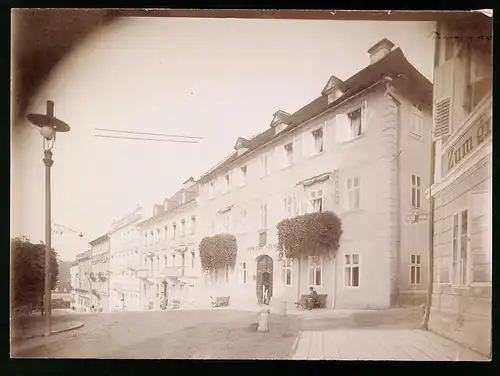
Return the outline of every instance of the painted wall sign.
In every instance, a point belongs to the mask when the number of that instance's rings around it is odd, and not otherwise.
[[[491,112],[488,111],[479,117],[473,125],[456,141],[442,157],[442,175],[443,177],[450,173],[462,160],[479,146],[489,139],[492,131]]]
[[[248,246],[247,251],[266,250],[270,249],[274,249],[277,247],[277,243],[272,243],[261,247],[257,246],[249,247]]]

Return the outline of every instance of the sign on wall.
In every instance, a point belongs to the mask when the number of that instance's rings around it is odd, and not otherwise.
[[[444,177],[456,168],[460,163],[463,160],[474,151],[482,144],[489,140],[491,136],[492,127],[491,116],[491,112],[489,111],[480,116],[459,139],[454,142],[447,152],[442,155],[442,177]]]

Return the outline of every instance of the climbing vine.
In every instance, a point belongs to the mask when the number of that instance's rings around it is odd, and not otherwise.
[[[280,259],[284,257],[289,259],[293,259],[305,256],[317,256],[338,250],[342,231],[341,221],[337,215],[330,211],[311,213],[283,220],[277,224],[278,236],[278,244],[277,248]]]
[[[226,265],[234,267],[236,262],[237,248],[236,236],[229,234],[219,234],[209,237],[203,238],[199,245],[200,259],[203,270],[208,271],[218,269],[222,269],[226,267]]]

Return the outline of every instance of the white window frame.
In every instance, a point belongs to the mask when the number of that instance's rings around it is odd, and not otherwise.
[[[363,107],[361,106],[347,113],[348,122],[349,130],[349,134],[348,141],[356,139],[362,136],[364,132],[363,131],[364,127],[363,126]],[[354,127],[352,120],[352,114],[359,111],[360,116],[359,129],[360,130],[355,130]]]
[[[323,284],[323,260],[321,256],[309,256],[308,259],[308,281],[309,287],[321,287]],[[319,267],[318,265],[313,265],[313,259],[315,258],[319,259],[320,263]],[[315,273],[319,270],[320,272],[320,282],[318,285],[317,277],[317,273]],[[313,281],[311,281],[311,271],[313,271],[312,277]]]
[[[451,246],[452,246],[451,269],[451,276],[450,281],[453,286],[469,286],[471,281],[470,268],[471,258],[470,241],[469,243],[471,228],[471,212],[469,207],[464,207],[452,215],[452,226],[451,233],[452,241]],[[463,213],[466,212],[467,229],[465,233],[462,232],[463,220]],[[463,243],[465,243],[465,260],[463,260],[461,248]],[[457,234],[454,233],[455,218],[457,218]],[[454,244],[456,244],[456,259],[454,256]]]
[[[191,229],[190,234],[195,234],[196,230],[196,218],[197,217],[193,216],[191,218]]]
[[[418,175],[412,174],[411,177],[411,188],[410,195],[411,195],[410,199],[411,207],[414,209],[421,209],[422,193],[422,183],[421,185],[422,180],[420,176]]]
[[[424,117],[423,110],[420,106],[414,105],[413,104],[410,114],[410,133],[418,138],[423,139],[424,129]]]
[[[414,286],[418,286],[422,284],[422,274],[421,255],[419,254],[410,254],[410,262],[409,275],[410,285]],[[417,277],[418,274],[418,279]]]
[[[263,178],[269,175],[269,153],[268,155],[267,153],[260,156],[260,169],[261,167],[260,174],[262,178]]]
[[[215,197],[215,181],[210,181],[208,185],[208,198],[211,199]]]
[[[361,284],[361,275],[360,270],[361,270],[360,266],[361,256],[359,253],[345,253],[343,259],[344,264],[343,271],[343,282],[344,288],[349,288],[356,289],[360,288]],[[356,267],[358,270],[358,285],[356,286],[353,285],[353,271]],[[346,282],[347,274],[347,270],[350,270],[349,278],[349,282],[347,285]],[[354,256],[357,256],[357,263],[354,262]],[[346,256],[349,256],[349,260],[348,260]]]
[[[179,235],[184,236],[185,236],[186,232],[186,222],[183,218],[181,221],[181,234]]]
[[[346,180],[346,193],[347,191],[346,198],[347,202],[346,203],[346,211],[353,211],[360,210],[362,206],[361,201],[361,178],[358,176],[352,176]],[[354,200],[352,195],[356,193],[354,192],[357,191],[358,197],[358,207],[353,207]],[[357,178],[358,184],[359,185],[355,186],[354,183]],[[350,185],[351,182],[351,187]]]
[[[282,277],[284,286],[288,287],[292,286],[293,280],[293,260],[287,259],[288,258],[283,258],[282,271]],[[289,281],[286,280],[289,279]]]
[[[268,222],[268,208],[267,203],[260,205],[260,230],[267,230]]]
[[[248,166],[246,165],[239,168],[240,170],[240,174],[241,178],[240,181],[240,186],[245,186],[247,182]]]
[[[231,187],[231,176],[229,172],[225,174],[223,178],[224,184],[224,193],[229,191]]]
[[[318,188],[310,191],[310,199],[312,212],[322,212],[324,209],[323,204],[324,206],[324,191],[323,186],[322,188]],[[314,207],[318,205],[320,206],[318,207]]]
[[[313,155],[317,155],[323,153],[325,148],[325,127],[321,126],[311,132],[312,142]],[[321,132],[321,142],[319,145],[318,139],[315,135],[317,132]],[[322,145],[319,147],[317,146]]]

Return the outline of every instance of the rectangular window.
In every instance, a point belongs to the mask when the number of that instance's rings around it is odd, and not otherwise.
[[[191,218],[191,234],[195,234],[196,230],[196,218],[197,217],[193,216]]]
[[[292,260],[284,258],[283,261],[283,281],[286,287],[287,286],[291,286],[292,280]],[[321,280],[321,275],[320,278]]]
[[[350,139],[354,139],[357,137],[361,136],[362,132],[362,108],[356,109],[358,110],[353,111],[348,114],[350,129]]]
[[[193,268],[194,270],[195,266],[195,253],[193,250],[191,253],[191,268]]]
[[[411,254],[410,257],[410,284],[415,285],[419,285],[421,282],[421,259],[420,254]]]
[[[322,212],[323,208],[323,189],[319,189],[311,191],[311,203],[313,212]]]
[[[260,230],[259,233],[259,247],[264,247],[267,243],[267,230]]]
[[[244,186],[246,184],[247,178],[247,166],[243,166],[242,168],[241,166],[241,186]]]
[[[247,269],[246,262],[243,262],[242,265],[242,271],[243,283],[246,284],[247,282],[247,273],[248,273]]]
[[[293,143],[289,143],[284,146],[285,152],[285,158],[286,156],[285,163],[285,167],[287,167],[293,165],[294,158],[293,155]]]
[[[164,266],[165,268],[168,267],[168,256],[166,255],[164,255]]]
[[[181,236],[184,236],[186,232],[186,223],[184,219],[182,219],[181,222]]]
[[[230,190],[230,175],[229,173],[224,176],[224,192],[226,192]]]
[[[413,208],[419,209],[421,206],[421,180],[420,176],[416,175],[412,175],[411,180],[412,187],[411,190],[411,204]]]
[[[208,195],[209,199],[212,198],[214,198],[215,194],[215,182],[213,181],[209,183],[208,191]]]
[[[344,287],[359,287],[359,254],[346,254],[344,257],[345,266],[344,264]]]
[[[242,233],[246,232],[246,216],[247,214],[245,209],[244,209],[239,212],[239,232]]]
[[[323,152],[324,144],[324,136],[323,127],[312,132],[314,147],[313,151],[315,154],[319,154]]]
[[[284,199],[284,217],[287,218],[292,218],[295,214],[295,201],[293,197],[288,197]]]
[[[172,226],[172,231],[173,229],[172,234],[172,239],[175,239],[176,237],[176,225],[175,222]]]
[[[468,210],[463,210],[461,213],[460,223],[461,221],[460,232],[460,276],[459,281],[460,285],[466,285],[467,283],[468,256]]]
[[[419,137],[423,137],[423,112],[422,108],[416,105],[413,105],[410,116],[410,129],[411,133]]]
[[[452,280],[454,284],[458,284],[458,278],[457,273],[458,267],[458,249],[459,239],[458,235],[459,221],[459,216],[460,215],[456,214],[453,216],[452,227],[452,271],[453,275]]]
[[[347,193],[348,193],[347,197],[348,201],[347,206],[350,211],[359,209],[360,207],[360,181],[359,177],[355,177],[347,180]]]
[[[267,229],[267,204],[262,204],[260,208],[260,229],[264,230]]]
[[[320,256],[309,256],[309,286],[315,287],[320,286],[321,286],[322,282],[322,261]]]
[[[267,154],[260,156],[261,170],[261,177],[263,177],[267,176],[269,172],[268,169],[268,160],[269,158]]]

